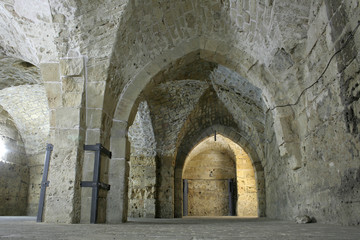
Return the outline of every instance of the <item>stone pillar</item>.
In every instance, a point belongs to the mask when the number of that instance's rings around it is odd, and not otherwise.
[[[256,182],[255,175],[255,170],[252,165],[251,161],[248,155],[243,151],[238,151],[236,158],[236,165],[237,189],[238,194],[237,199],[237,216],[245,217],[254,216],[258,216],[259,204],[257,200],[259,200],[258,195],[259,195]]]
[[[176,166],[175,168],[174,175],[175,173],[174,186],[174,216],[175,218],[179,218],[183,217],[183,191],[182,173],[183,169],[179,167]]]
[[[111,189],[108,194],[107,209],[107,223],[119,223],[127,221],[128,203],[127,199],[128,189],[129,163],[129,151],[128,146],[130,145],[126,136],[127,130],[127,122],[124,121],[114,120],[112,125],[111,138],[110,142],[111,146],[110,150],[112,151],[113,156],[109,164],[109,184],[111,185]]]
[[[84,57],[62,58],[59,63],[44,63],[40,65],[48,99],[50,111],[50,141],[54,146],[50,162],[49,174],[48,179],[50,183],[46,193],[44,219],[46,222],[59,223],[75,223],[80,221],[80,184],[82,167],[84,136],[85,138],[84,89]]]
[[[156,217],[161,218],[174,218],[174,163],[175,161],[173,156],[160,156],[158,160],[157,167],[157,188],[156,193],[157,191],[156,213]]]
[[[266,215],[266,201],[265,182],[265,175],[263,170],[259,171],[256,171],[257,190],[258,190],[257,196],[258,198],[258,207],[259,205],[258,212],[258,216],[261,217],[265,217]]]
[[[86,134],[85,143],[88,145],[94,145],[100,142],[105,148],[109,149],[109,145],[106,142],[106,138],[103,133],[106,123],[108,123],[108,115],[104,112],[103,105],[104,94],[106,82],[106,71],[103,70],[107,68],[107,61],[101,61],[96,58],[92,58],[87,61],[85,66],[86,86],[85,94],[86,100]],[[90,219],[92,195],[92,188],[82,188],[81,199],[81,223],[89,223]],[[94,168],[94,152],[90,151],[86,151],[84,154],[83,170],[82,175],[82,181],[92,181]],[[106,221],[106,204],[108,192],[104,190],[99,190],[98,209],[98,214],[97,223],[103,223]],[[108,173],[109,165],[112,160],[102,155],[101,157],[100,178],[103,183],[108,183]],[[112,186],[110,192],[113,189]]]

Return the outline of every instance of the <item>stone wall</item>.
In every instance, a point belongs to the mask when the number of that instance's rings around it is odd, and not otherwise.
[[[114,158],[110,163],[111,199],[108,204],[112,222],[119,222],[122,209],[127,213],[126,204],[118,203],[126,199],[127,161],[149,158],[138,165],[140,171],[151,168],[151,180],[154,172],[152,164],[157,163],[157,191],[159,216],[171,217],[173,213],[174,168],[176,156],[188,154],[187,141],[197,140],[199,133],[218,124],[233,128],[233,136],[241,135],[246,141],[246,147],[255,151],[259,158],[254,169],[265,169],[267,208],[267,217],[289,219],[299,214],[310,214],[322,222],[359,225],[359,196],[359,122],[359,24],[360,7],[358,0],[348,1],[270,1],[257,0],[223,1],[186,0],[182,1],[102,1],[69,1],[9,0],[0,3],[0,28],[1,82],[0,103],[11,116],[22,137],[25,150],[30,160],[31,186],[38,186],[44,145],[49,133],[49,121],[51,126],[50,139],[54,144],[54,156],[50,173],[51,183],[48,196],[48,222],[79,222],[82,207],[82,218],[87,219],[88,195],[80,196],[79,180],[91,176],[93,155],[82,153],[83,143],[93,144],[99,142],[108,147],[111,133]],[[157,162],[142,149],[134,151],[130,156],[126,133],[137,110],[137,105],[141,97],[148,98],[156,142]],[[36,68],[42,62],[42,82]],[[50,120],[46,99],[46,94],[50,109]],[[34,187],[32,197],[39,188]],[[131,141],[135,145],[140,138]]]
[[[157,170],[156,155],[156,143],[153,131],[149,108],[147,102],[140,102],[138,109],[133,125],[129,129],[128,135],[130,140],[131,148],[129,168],[130,167],[128,182],[128,217],[144,217],[151,218],[155,217],[156,185],[156,174]]]
[[[195,180],[188,180],[188,216],[229,216],[229,203],[228,180],[219,179],[217,180],[204,180],[199,179]]]
[[[26,215],[27,211],[29,180],[29,169],[27,163],[27,159],[24,144],[16,126],[10,115],[0,106],[0,203],[1,201],[0,210],[0,216],[19,215]]]
[[[259,216],[259,212],[258,195],[258,187],[261,188],[261,185],[257,186],[255,173],[253,165],[249,156],[240,146],[233,142],[229,139],[225,138],[226,141],[234,152],[236,159],[236,168],[237,190],[237,203],[236,208],[237,216],[244,217],[250,217]],[[262,176],[256,176],[260,178]]]
[[[49,132],[49,109],[44,86],[42,84],[42,79],[40,69],[36,66],[23,60],[7,56],[0,56],[1,67],[0,72],[2,80],[0,86],[0,103],[11,116],[23,141],[23,146],[26,153],[26,159],[24,163],[28,166],[29,170],[29,181],[28,179],[29,188],[27,212],[28,215],[36,215],[38,206],[40,187],[44,162],[44,152]],[[17,1],[16,6],[17,10],[21,10],[22,14],[26,14],[23,7]],[[11,9],[10,5],[7,5],[7,10]],[[13,8],[12,14],[16,12]],[[38,10],[43,8],[40,5]],[[5,36],[11,38],[12,36]]]
[[[305,68],[303,82],[307,86],[296,102],[277,108],[268,116],[268,120],[273,118],[272,114],[281,111],[284,123],[288,124],[290,131],[285,134],[293,139],[282,139],[290,152],[283,152],[274,141],[274,133],[271,129],[274,123],[270,120],[267,124],[267,139],[265,173],[267,188],[267,213],[269,217],[292,219],[297,215],[302,215],[306,214],[313,217],[319,222],[323,222],[350,225],[359,225],[360,221],[359,215],[360,207],[359,201],[360,195],[359,175],[360,171],[359,154],[360,147],[358,128],[359,110],[359,57],[358,53],[359,45],[358,16],[359,10],[357,2],[324,1],[312,9],[313,15],[310,16],[310,26],[304,54]],[[293,162],[296,155],[300,156],[295,168]],[[300,155],[295,152],[299,151]]]
[[[155,194],[156,186],[155,188],[156,180],[156,164],[155,157],[151,157],[131,156],[130,161],[129,191],[128,200],[129,202],[128,217],[138,217],[155,218],[155,202],[156,192]]]
[[[261,95],[268,109],[266,122],[261,110],[252,104],[246,105],[253,98],[234,90],[232,85],[222,81],[212,94],[207,92],[203,99],[225,99],[226,104],[218,104],[216,108],[196,107],[190,106],[186,111],[193,108],[190,118],[168,118],[154,123],[155,136],[160,144],[157,150],[171,150],[160,156],[160,182],[161,216],[172,216],[173,201],[172,197],[174,161],[177,147],[181,144],[182,137],[193,134],[201,126],[206,128],[219,123],[236,128],[242,121],[234,123],[231,118],[242,117],[245,121],[254,120],[251,124],[247,121],[241,131],[251,133],[249,144],[257,150],[266,171],[267,213],[269,217],[293,219],[293,215],[314,211],[321,221],[330,221],[344,209],[348,211],[358,207],[352,199],[358,197],[346,192],[350,199],[344,200],[339,194],[332,201],[324,198],[333,196],[341,185],[357,187],[356,181],[350,184],[352,177],[356,180],[359,166],[354,159],[358,156],[357,71],[357,57],[352,56],[358,47],[347,49],[333,59],[332,53],[341,49],[342,40],[346,41],[349,30],[356,27],[356,20],[358,6],[354,3],[316,1],[306,4],[295,1],[211,1],[177,1],[160,4],[148,1],[131,1],[126,8],[111,58],[107,85],[95,83],[91,88],[98,96],[105,95],[104,108],[107,115],[102,117],[103,122],[100,136],[109,136],[107,120],[112,119],[112,112],[117,108],[114,119],[124,125],[128,124],[141,92],[157,73],[165,74],[175,68],[177,63],[185,66],[194,63],[197,58],[186,54],[200,52],[201,59],[229,67],[262,91]],[[332,136],[336,129],[338,142],[348,141],[348,145],[333,145],[330,151],[323,143]],[[124,136],[121,143],[123,148],[117,158],[126,161]],[[358,221],[354,216],[347,220],[342,217],[338,221],[346,224]],[[329,71],[324,76],[320,75],[332,58]],[[333,175],[337,175],[326,185],[322,179]],[[162,133],[171,128],[177,130],[180,134]],[[152,119],[164,117],[164,113],[153,113]],[[324,167],[317,159],[330,162]],[[326,207],[318,207],[323,198]],[[178,99],[173,105],[180,105],[182,101]],[[339,207],[332,207],[333,203],[341,203]],[[343,74],[341,79],[337,79],[338,73]],[[167,144],[171,137],[172,147]],[[187,79],[185,74],[179,80]],[[221,121],[223,117],[230,121]],[[344,157],[348,163],[342,163]],[[121,145],[113,145],[114,149]],[[353,207],[345,207],[347,203]]]
[[[39,196],[41,185],[42,175],[44,163],[44,153],[49,134],[50,122],[49,116],[50,114],[44,86],[40,84],[35,84],[33,85],[24,85],[6,88],[0,91],[0,104],[3,104],[11,115],[14,121],[22,138],[24,150],[26,153],[26,160],[23,162],[29,167],[29,179],[27,183],[29,184],[29,190],[27,211],[27,215],[37,215]],[[39,81],[38,68],[33,66],[26,70],[28,71],[19,72],[16,74],[7,74],[10,83],[12,78],[18,77],[23,80],[28,78]],[[20,64],[18,60],[16,64]]]
[[[192,188],[196,185],[198,186],[205,181],[200,179],[212,179],[218,175],[225,174],[222,168],[228,166],[225,164],[232,162],[219,161],[217,166],[220,169],[216,169],[205,161],[217,157],[220,159],[228,157],[234,162],[236,162],[236,165],[230,167],[236,167],[237,202],[236,205],[236,215],[242,217],[258,216],[264,213],[264,209],[262,205],[259,210],[259,200],[262,201],[264,196],[261,196],[265,190],[261,183],[264,180],[258,181],[263,177],[259,170],[255,175],[255,170],[252,162],[249,156],[239,145],[228,138],[223,136],[223,133],[217,133],[216,137],[216,141],[214,141],[214,136],[205,139],[196,145],[189,154],[186,160],[184,170],[183,177],[187,175],[190,179],[194,178],[197,180],[189,180],[189,191],[198,198],[200,196],[206,196],[202,194],[195,194]],[[206,165],[202,166],[195,162],[189,164],[191,159],[201,159],[200,155],[208,159],[203,159]],[[217,184],[223,185],[227,189],[222,189],[228,197],[227,186],[228,188],[228,183],[225,181]],[[205,153],[209,151],[216,153],[207,157]],[[211,182],[212,188],[215,187],[216,183]],[[207,188],[205,186],[202,192],[207,192]],[[230,170],[227,175],[233,174]],[[213,175],[213,177],[209,178],[209,175]],[[217,204],[216,199],[213,204]],[[227,211],[225,215],[229,214]],[[226,201],[228,205],[228,199]]]
[[[44,86],[39,84],[33,85],[24,85],[5,88],[0,91],[0,104],[4,106],[4,108],[12,117],[24,141],[26,153],[29,155],[37,154],[44,151],[46,147],[46,142],[49,135],[49,127],[50,114]]]
[[[29,185],[28,200],[27,215],[32,216],[33,216],[37,215],[38,211],[38,207],[40,196],[41,185],[43,174],[44,167],[45,153],[41,153],[29,156],[28,156],[29,178]],[[45,150],[46,146],[44,146]]]
[[[214,150],[208,149],[188,159],[187,159],[183,174],[183,178],[188,180],[188,216],[225,216],[229,215],[229,204],[228,179],[235,179],[236,177],[235,159],[233,159],[227,154]]]

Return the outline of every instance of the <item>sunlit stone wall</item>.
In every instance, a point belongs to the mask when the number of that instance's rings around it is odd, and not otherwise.
[[[228,215],[229,211],[228,179],[235,179],[235,161],[228,155],[219,151],[209,149],[200,153],[193,158],[189,160],[184,171],[184,179],[188,179],[188,186],[189,190],[188,195],[188,216],[224,216]]]

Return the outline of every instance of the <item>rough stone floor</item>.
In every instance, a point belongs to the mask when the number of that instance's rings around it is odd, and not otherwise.
[[[333,225],[326,225],[317,223],[309,224],[297,224],[292,222],[280,221],[265,219],[245,219],[231,217],[221,218],[195,218],[173,219],[151,219],[131,220],[124,224],[118,224],[114,225],[108,224],[100,224],[96,225],[86,224],[75,224],[74,225],[36,223],[35,218],[29,217],[0,217],[0,239],[82,239],[87,240],[98,239],[102,240],[115,239],[190,239],[263,239],[338,239],[360,239],[360,227],[348,227]]]

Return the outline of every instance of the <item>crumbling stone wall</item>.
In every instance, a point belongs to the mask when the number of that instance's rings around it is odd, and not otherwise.
[[[0,216],[18,215],[22,216],[27,214],[28,193],[29,185],[29,169],[27,163],[27,159],[24,144],[17,128],[11,116],[0,106],[0,181]]]

